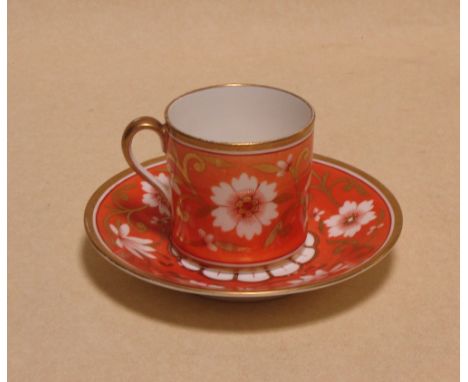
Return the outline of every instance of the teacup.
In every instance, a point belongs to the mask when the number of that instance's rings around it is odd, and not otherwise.
[[[175,99],[166,107],[164,124],[151,117],[140,117],[128,125],[122,137],[122,149],[128,164],[144,179],[143,186],[149,195],[156,213],[169,220],[172,246],[178,252],[209,264],[240,267],[264,264],[290,255],[305,242],[307,230],[308,187],[311,175],[313,132],[315,114],[313,108],[302,98],[285,90],[259,85],[228,84],[194,90]],[[153,175],[134,159],[131,148],[134,135],[143,129],[151,129],[159,135],[167,160],[168,174]]]

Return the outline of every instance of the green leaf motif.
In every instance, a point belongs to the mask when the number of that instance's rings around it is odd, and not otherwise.
[[[248,250],[248,248],[244,247],[237,246],[231,243],[227,242],[223,242],[218,241],[214,243],[217,245],[216,246],[227,252],[244,252]]]
[[[272,164],[265,163],[263,164],[259,164],[253,165],[254,168],[260,171],[267,173],[275,173],[279,170],[277,166]]]
[[[195,217],[200,218],[205,217],[211,213],[211,212],[215,207],[207,205],[205,205],[197,210],[195,214]]]
[[[272,244],[275,239],[277,235],[277,230],[275,229],[271,231],[271,232],[267,238],[265,242],[264,247],[268,247]]]
[[[293,196],[291,194],[287,193],[285,193],[278,195],[274,200],[275,203],[282,203],[291,199],[292,199]]]
[[[136,228],[140,231],[144,231],[143,232],[147,231],[147,228],[145,224],[141,222],[136,222],[135,224]]]
[[[357,192],[362,195],[365,195],[366,193],[365,189],[359,184],[351,181],[349,181],[343,188],[343,190],[348,192],[352,190],[353,188],[356,189]]]
[[[363,195],[367,195],[367,192],[364,187],[361,187],[363,186],[357,183],[354,183],[354,186],[357,190],[359,194]]]
[[[332,189],[337,185],[343,183],[343,188],[342,186],[343,191],[348,192],[352,191],[353,189],[357,191],[359,194],[363,195],[367,195],[367,192],[365,188],[360,184],[359,183],[349,179],[343,178],[338,178],[330,185],[330,189]]]
[[[208,156],[204,156],[205,161],[219,168],[229,168],[233,166],[232,163],[229,162],[223,159],[219,158],[212,157]]]
[[[294,179],[294,180],[297,184],[298,178],[297,168],[295,167],[291,167],[289,170]]]
[[[280,221],[273,229],[270,233],[265,241],[264,246],[265,248],[270,246],[273,243],[277,236],[278,232],[278,231],[282,229],[282,222]]]
[[[320,220],[318,224],[319,233],[320,232],[322,233],[324,229],[324,224],[322,220]]]
[[[278,230],[278,232],[282,237],[283,235],[283,237],[288,235],[288,233],[289,235],[292,229],[292,226],[290,225],[286,225],[288,226],[285,226]]]
[[[333,251],[333,255],[337,255],[343,252],[344,248],[344,246],[342,245],[338,245]]]
[[[385,214],[383,210],[379,210],[377,214],[377,219],[376,223],[380,223],[384,220]]]

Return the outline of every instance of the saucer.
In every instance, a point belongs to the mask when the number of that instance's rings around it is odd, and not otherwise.
[[[168,235],[170,222],[166,209],[148,196],[143,180],[129,169],[116,175],[103,184],[91,197],[85,211],[85,226],[89,239],[100,254],[118,268],[140,279],[159,286],[183,292],[224,299],[243,300],[263,299],[310,291],[330,286],[349,279],[365,271],[385,257],[397,241],[402,228],[402,213],[397,201],[387,188],[371,176],[345,163],[319,155],[314,155],[312,179],[309,194],[308,235],[303,245],[287,258],[256,267],[243,268],[217,267],[203,264],[179,253],[172,247]],[[154,176],[167,171],[165,158],[161,157],[144,163]],[[207,236],[205,240],[208,245],[217,245]]]

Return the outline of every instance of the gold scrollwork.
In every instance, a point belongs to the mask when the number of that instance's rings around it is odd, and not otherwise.
[[[192,153],[187,153],[184,157],[182,161],[178,160],[177,155],[172,153],[167,154],[169,160],[171,160],[182,175],[186,184],[190,187],[192,187],[190,178],[188,173],[189,169],[190,161],[195,160],[191,162],[194,170],[200,173],[204,171],[206,167],[206,163],[198,154]]]
[[[304,148],[299,154],[296,160],[295,166],[291,167],[290,171],[296,183],[298,182],[299,173],[299,169],[301,162],[307,160],[310,154],[310,152],[309,148]]]

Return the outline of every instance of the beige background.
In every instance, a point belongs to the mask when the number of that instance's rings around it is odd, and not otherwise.
[[[9,358],[10,381],[240,381],[454,381],[458,379],[459,282],[458,223],[458,118],[459,106],[458,3],[454,1],[125,1],[11,1],[9,5]],[[282,87],[308,98],[317,110],[316,151],[351,163],[378,177],[396,194],[404,212],[404,228],[400,241],[390,257],[371,271],[351,281],[326,290],[263,303],[245,304],[219,302],[159,289],[120,273],[95,254],[86,240],[81,219],[87,198],[103,181],[126,167],[119,148],[120,134],[130,119],[147,113],[161,118],[165,105],[177,95],[197,87],[224,82],[253,82]],[[138,142],[141,159],[161,152],[155,136],[141,136]]]

